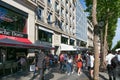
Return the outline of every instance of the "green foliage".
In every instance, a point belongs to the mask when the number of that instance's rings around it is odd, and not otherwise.
[[[115,35],[115,31],[117,26],[116,23],[117,25],[117,21],[120,15],[120,0],[97,0],[97,18],[98,24],[100,21],[104,21],[105,25],[106,23],[107,18],[108,20],[108,31],[107,40],[109,48],[111,48],[112,44],[112,41]],[[86,1],[86,5],[87,7],[86,12],[87,10],[90,14],[88,18],[91,20],[91,16],[92,6],[92,0],[84,0]],[[105,33],[104,30],[105,32],[105,27],[103,27],[103,33]]]

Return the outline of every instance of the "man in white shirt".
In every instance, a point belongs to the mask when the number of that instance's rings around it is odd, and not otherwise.
[[[112,80],[112,75],[114,79],[114,74],[113,67],[111,65],[111,61],[113,57],[115,57],[114,53],[113,55],[111,51],[108,51],[108,55],[106,57],[107,71],[108,69],[109,80]]]
[[[118,61],[116,69],[116,80],[120,80],[120,50],[119,50],[116,56],[117,56]]]

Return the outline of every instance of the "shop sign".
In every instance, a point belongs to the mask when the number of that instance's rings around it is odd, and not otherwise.
[[[36,41],[36,44],[39,45],[47,46],[48,47],[52,47],[52,44],[48,42],[40,41]]]
[[[51,43],[40,41],[40,44],[43,45],[50,47],[52,47]]]
[[[12,31],[0,28],[0,34],[7,35],[7,36],[11,36],[20,37],[27,38],[29,36],[27,34],[19,33],[21,32]]]

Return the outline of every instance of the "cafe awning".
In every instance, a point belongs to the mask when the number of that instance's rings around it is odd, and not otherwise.
[[[8,38],[9,39],[20,42],[27,44],[32,44],[32,42],[26,38],[18,37],[10,36],[4,35],[0,35],[0,39]]]
[[[37,49],[35,48],[40,49],[55,49],[52,47],[39,44],[33,44],[29,39],[20,37],[16,37],[12,36],[2,35],[0,33],[0,46],[14,47],[28,48],[33,48]]]
[[[76,51],[77,49],[73,46],[71,45],[61,44],[61,51]]]
[[[36,47],[34,45],[30,44],[28,44],[14,40],[7,38],[3,38],[1,39],[0,40],[0,46],[12,47],[16,47],[27,48],[31,48]]]

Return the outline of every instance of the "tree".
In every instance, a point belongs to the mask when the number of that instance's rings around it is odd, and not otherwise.
[[[97,9],[96,11],[97,7],[97,0],[93,0],[92,11],[92,21],[94,28],[94,53],[95,59],[94,64],[95,62],[94,67],[94,75],[93,79],[95,80],[99,80],[99,76],[98,78],[99,74],[99,67],[98,69],[99,65],[99,59],[98,46],[98,28],[97,15],[96,16],[97,12],[96,14]]]
[[[98,31],[98,27],[97,16],[97,11],[96,13],[97,9],[96,11],[97,7],[97,0],[86,0],[87,5],[91,4],[93,5],[88,6],[88,9],[91,13],[90,12],[91,16],[90,14],[89,19],[92,19],[92,21],[94,28],[94,53],[95,59],[94,64],[95,62],[94,67],[94,75],[93,79],[95,80],[99,80],[99,67],[98,69],[99,65],[99,59],[98,46],[98,33],[99,35]],[[91,9],[92,9],[92,10],[91,11]]]
[[[104,39],[103,37],[104,40],[103,41],[104,46],[103,44],[103,47],[101,59],[101,65],[104,69],[105,67],[104,63],[105,61],[105,55],[107,54],[107,50],[111,48],[112,42],[112,40],[115,34],[117,20],[119,16],[120,9],[120,5],[119,4],[120,0],[97,0],[98,4],[97,3],[97,7],[96,11],[97,9],[97,15],[96,13],[98,22],[102,20],[102,22],[103,20],[105,24],[102,30],[103,30],[104,37],[103,35]],[[91,14],[92,14],[91,10],[92,12],[91,8],[93,7],[92,2],[92,0],[85,0],[86,2],[87,7],[88,7],[86,11],[90,12],[89,19],[93,18],[92,17]]]

